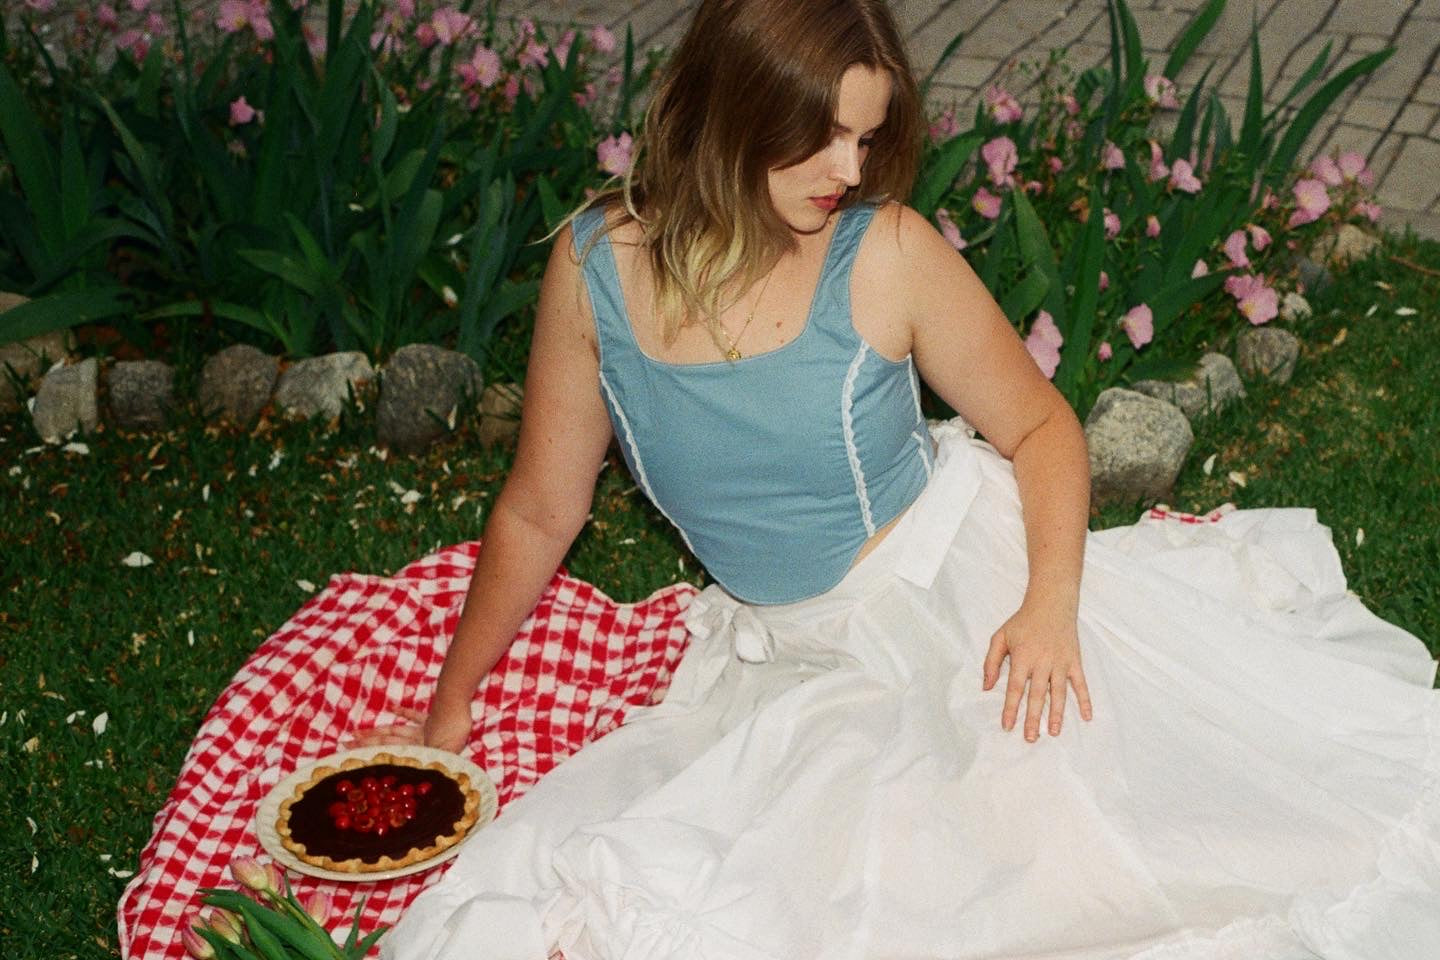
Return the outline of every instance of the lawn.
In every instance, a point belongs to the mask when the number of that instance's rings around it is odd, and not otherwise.
[[[374,449],[371,413],[352,409],[329,434],[311,426],[265,422],[246,435],[186,420],[164,436],[127,436],[104,430],[69,448],[41,445],[22,414],[0,420],[0,700],[0,775],[13,786],[0,794],[0,938],[8,958],[105,957],[117,952],[113,908],[203,713],[245,657],[335,571],[388,572],[441,545],[477,537],[504,476],[510,451],[479,448],[472,425],[462,424],[453,442],[415,459]],[[1244,404],[1196,426],[1196,443],[1169,503],[1180,510],[1203,511],[1229,500],[1240,506],[1310,505],[1333,531],[1352,587],[1372,609],[1440,648],[1440,417],[1433,393],[1440,382],[1440,244],[1391,235],[1378,255],[1349,269],[1327,293],[1313,297],[1314,316],[1297,327],[1306,345],[1292,384],[1252,386]],[[614,456],[602,474],[593,517],[568,559],[571,570],[622,600],[699,572]],[[1096,528],[1134,520],[1139,504],[1098,513]],[[1230,329],[1232,304],[1225,298],[1216,327]],[[135,552],[154,562],[128,567],[123,561]]]

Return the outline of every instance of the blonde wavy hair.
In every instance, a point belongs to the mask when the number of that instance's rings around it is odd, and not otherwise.
[[[842,74],[855,65],[888,72],[893,82],[886,118],[877,132],[858,187],[846,193],[839,206],[908,198],[919,165],[923,133],[923,106],[894,17],[882,0],[704,0],[662,75],[635,144],[635,162],[620,184],[606,188],[570,214],[555,232],[588,208],[621,200],[619,214],[593,235],[582,254],[582,262],[599,237],[630,222],[639,222],[654,281],[654,320],[663,342],[671,343],[685,324],[714,321],[724,308],[727,290],[745,291],[765,275],[782,256],[799,248],[792,231],[776,212],[769,197],[768,171],[798,164],[823,149],[832,138]]]

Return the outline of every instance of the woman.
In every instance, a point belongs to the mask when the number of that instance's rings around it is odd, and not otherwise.
[[[1087,537],[1088,467],[1081,430],[969,267],[920,216],[905,207],[920,140],[920,103],[894,22],[881,0],[704,0],[649,109],[639,170],[560,231],[541,292],[517,462],[491,517],[464,611],[426,718],[376,734],[461,750],[471,729],[471,696],[530,610],[586,518],[596,473],[613,435],[640,484],[717,579],[686,612],[693,641],[664,701],[565,762],[467,846],[444,882],[421,897],[386,942],[389,956],[797,958],[803,957],[1350,958],[1413,960],[1440,955],[1439,705],[1425,648],[1348,597],[1328,535],[1307,511],[1247,511],[1173,541],[1174,530],[1140,527]],[[919,411],[917,373],[989,441],[951,423],[929,433]]]

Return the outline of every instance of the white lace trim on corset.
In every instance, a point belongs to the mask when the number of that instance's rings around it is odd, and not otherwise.
[[[929,442],[923,437],[919,431],[914,431],[911,435],[918,445],[918,452],[925,470],[927,481],[932,477],[933,470],[930,458]]]
[[[687,549],[694,553],[694,549],[684,529],[671,517],[666,509],[657,499],[651,487],[636,443],[628,420],[602,370],[599,376],[600,383],[619,421],[624,434],[624,439],[630,450],[637,480],[648,499],[653,503],[665,519],[673,525],[679,533]]]
[[[847,372],[842,393],[842,422],[847,455],[854,479],[863,522],[869,537],[873,537],[876,532],[860,459],[854,437],[853,420],[853,396],[855,383],[859,372],[868,353],[868,344],[862,343]]]

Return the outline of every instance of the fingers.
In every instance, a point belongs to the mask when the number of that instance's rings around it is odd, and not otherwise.
[[[1049,736],[1058,736],[1061,730],[1066,700],[1066,675],[1056,670],[1050,677]]]
[[[984,661],[983,674],[983,689],[987,691],[991,689],[998,679],[1000,667],[1008,651],[1003,630],[998,632],[991,638],[990,646]]]
[[[1069,680],[1075,691],[1080,710],[1081,716],[1087,722],[1093,718],[1090,696],[1082,667],[1077,661],[1070,671]]]
[[[1019,705],[1025,690],[1026,677],[1017,668],[1012,657],[1008,675],[1004,707],[1002,713],[1002,729],[1009,731],[1013,729],[1017,720]]]
[[[416,709],[404,707],[396,707],[391,712],[412,724],[423,725],[428,715],[424,712]]]
[[[1030,678],[1026,717],[1024,732],[1026,740],[1030,742],[1037,741],[1049,685],[1049,670],[1037,669]]]
[[[386,745],[422,744],[423,740],[423,727],[410,723],[401,723],[372,727],[357,731],[344,740],[345,746],[353,748]]]

